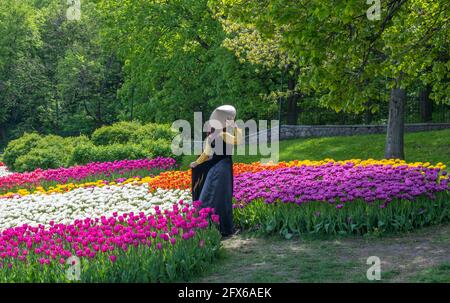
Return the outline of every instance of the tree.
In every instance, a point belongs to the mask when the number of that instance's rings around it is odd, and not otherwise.
[[[283,98],[287,99],[287,123],[295,126],[298,122],[298,103],[301,95],[298,89],[298,77],[301,72],[297,63],[297,59],[290,57],[288,53],[280,48],[281,35],[280,31],[273,34],[271,38],[264,38],[255,26],[251,24],[234,23],[218,12],[218,17],[227,35],[223,42],[224,46],[233,51],[242,64],[247,61],[262,68],[264,72],[270,74],[275,82],[283,84],[283,79],[286,79],[287,87],[287,91],[282,87],[275,91],[271,91],[265,98],[275,100]]]
[[[67,15],[68,6],[66,1],[44,3],[40,4],[44,21],[41,26],[41,34],[44,44],[40,54],[45,64],[45,72],[52,84],[49,115],[52,119],[48,128],[55,132],[65,134],[87,133],[104,124],[108,124],[117,120],[117,114],[120,108],[116,93],[121,81],[121,64],[110,50],[103,45],[100,30],[102,24],[97,21],[101,19],[95,1],[83,1],[80,20],[68,20]]]
[[[449,2],[444,0],[430,2],[422,0],[398,0],[382,1],[380,20],[368,20],[366,12],[369,7],[363,0],[337,1],[251,0],[217,0],[225,6],[235,20],[255,24],[259,30],[269,36],[283,27],[281,46],[300,60],[301,74],[299,80],[302,91],[312,90],[320,94],[319,102],[338,111],[342,110],[359,112],[363,111],[369,98],[376,99],[381,78],[384,87],[390,90],[389,113],[385,158],[404,158],[403,149],[403,120],[406,95],[405,91],[416,79],[431,86],[432,92],[430,96],[437,102],[448,102],[449,85],[448,76],[448,61],[449,37],[448,20]]]
[[[33,13],[32,8],[27,1],[11,0],[0,0],[0,137],[1,141],[5,141],[7,136],[6,132],[10,124],[20,122],[25,123],[27,118],[34,119],[38,119],[40,111],[43,105],[43,90],[45,86],[43,79],[39,77],[39,71],[41,67],[41,63],[39,59],[36,55],[36,51],[40,46],[41,43],[38,31],[38,17]]]
[[[68,2],[64,0],[0,0],[0,140],[3,144],[7,139],[19,136],[25,131],[35,130],[44,133],[75,134],[81,132],[89,133],[96,127],[116,121],[120,106],[117,96],[117,90],[122,81],[122,64],[108,48],[102,45],[103,41],[100,35],[100,26],[96,0],[83,0],[82,19],[73,21],[67,19]]]
[[[276,110],[276,104],[263,102],[261,95],[266,94],[271,84],[269,79],[254,73],[254,67],[247,63],[240,63],[231,51],[222,46],[225,34],[219,21],[208,6],[208,0],[180,0],[168,1],[146,0],[120,2],[112,0],[102,0],[99,5],[103,13],[105,25],[103,35],[109,41],[109,45],[125,63],[124,67],[125,81],[119,92],[125,111],[122,118],[131,117],[130,109],[133,108],[133,116],[141,121],[164,122],[171,122],[177,119],[193,120],[193,111],[200,111],[208,115],[214,106],[230,103],[236,104],[241,117],[264,118],[271,117]]]
[[[431,85],[426,85],[425,87],[421,89],[419,94],[420,114],[421,122],[430,122],[432,119],[432,109],[433,105],[432,100],[430,100],[431,89]]]

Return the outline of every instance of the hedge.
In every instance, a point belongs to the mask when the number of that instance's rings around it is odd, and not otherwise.
[[[37,133],[26,133],[21,137],[10,142],[4,151],[4,162],[11,170],[19,172],[32,171],[38,168],[46,169],[85,164],[91,162],[99,162],[132,159],[152,158],[157,156],[172,157],[180,161],[180,157],[173,155],[171,148],[171,142],[177,133],[172,130],[169,125],[152,123],[143,125],[137,122],[121,122],[97,129],[90,138],[84,136],[63,138],[55,135],[43,136]]]

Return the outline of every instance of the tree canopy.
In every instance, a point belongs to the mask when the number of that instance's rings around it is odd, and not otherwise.
[[[215,106],[231,102],[237,107],[240,119],[272,119],[284,115],[283,123],[294,124],[315,120],[312,116],[321,114],[320,123],[334,123],[344,117],[352,121],[370,120],[371,115],[377,113],[379,122],[387,121],[392,134],[388,138],[400,141],[404,112],[413,105],[405,101],[414,93],[420,100],[422,120],[429,121],[435,111],[430,102],[449,104],[449,18],[450,4],[444,0],[429,1],[417,0],[361,1],[273,0],[85,0],[69,3],[65,0],[0,0],[0,141],[4,142],[31,130],[62,135],[88,134],[101,125],[124,120],[138,120],[142,122],[172,122],[179,118],[192,120],[194,110],[208,115]],[[386,155],[402,156],[400,150]]]

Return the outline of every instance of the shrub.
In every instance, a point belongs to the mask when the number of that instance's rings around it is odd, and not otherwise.
[[[68,163],[69,166],[86,164],[92,162],[108,162],[118,160],[123,160],[127,159],[132,160],[137,159],[150,158],[154,155],[148,150],[146,151],[141,145],[133,144],[116,144],[101,146],[97,146],[90,142],[88,143],[79,145],[74,148]]]
[[[74,148],[68,160],[68,166],[79,165],[86,164],[90,162],[94,162],[95,155],[96,153],[96,148],[97,148],[89,139],[85,142],[81,141],[74,145]]]
[[[86,136],[84,135],[80,135],[82,136],[72,137],[68,137],[64,138],[66,141],[66,143],[74,148],[78,146],[88,144],[93,142]]]
[[[16,170],[16,160],[21,156],[25,155],[31,151],[37,144],[41,137],[38,133],[25,133],[23,136],[15,140],[13,140],[9,143],[4,152],[3,160],[6,165],[12,170]]]
[[[142,126],[135,131],[132,136],[131,140],[136,143],[142,142],[146,140],[153,140],[162,139],[171,142],[177,133],[173,130],[172,130],[170,125],[166,124],[161,124],[149,123]]]
[[[171,141],[166,140],[162,139],[158,139],[156,140],[146,140],[142,141],[142,148],[147,151],[151,152],[154,155],[165,157],[171,157],[178,161],[182,160],[181,159],[181,156],[175,156],[172,152],[171,145]]]
[[[102,146],[97,146],[94,148],[92,157],[89,162],[107,162],[117,160],[123,160],[127,159],[130,160],[148,158],[152,158],[153,154],[149,151],[144,150],[141,145],[133,144],[114,144],[110,145]]]
[[[108,145],[118,143],[126,143],[130,141],[133,135],[141,126],[141,124],[137,122],[119,122],[109,126],[105,126],[95,130],[91,137],[92,141],[95,145]]]
[[[5,162],[12,170],[21,172],[34,170],[38,168],[46,169],[86,164],[90,162],[98,162],[131,159],[129,160],[154,157],[158,156],[173,157],[178,161],[182,157],[174,157],[171,150],[171,143],[176,133],[166,124],[151,124],[142,125],[136,122],[120,122],[113,125],[99,128],[93,134],[91,139],[85,136],[63,138],[59,136],[51,135],[43,137],[36,133],[26,134],[17,140],[11,141],[5,151]]]
[[[70,154],[72,154],[73,146],[67,142],[71,142],[69,138],[65,139],[61,137],[53,135],[51,135],[40,138],[35,147],[30,150],[29,152],[18,157],[15,163],[15,170],[19,172],[31,171],[37,168],[47,169],[52,168],[56,168],[67,165]]]

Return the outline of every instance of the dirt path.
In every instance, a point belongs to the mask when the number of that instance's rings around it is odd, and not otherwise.
[[[401,282],[414,281],[417,275],[443,264],[450,264],[450,225],[422,229],[413,233],[379,238],[367,238],[362,237],[354,238],[303,239],[285,240],[277,237],[267,238],[259,238],[246,235],[240,235],[223,242],[224,252],[222,257],[211,269],[209,273],[199,279],[198,282],[367,282],[366,273],[370,265],[365,264],[369,256],[378,256],[381,261],[381,272],[382,282]],[[450,282],[450,269],[448,275]]]

